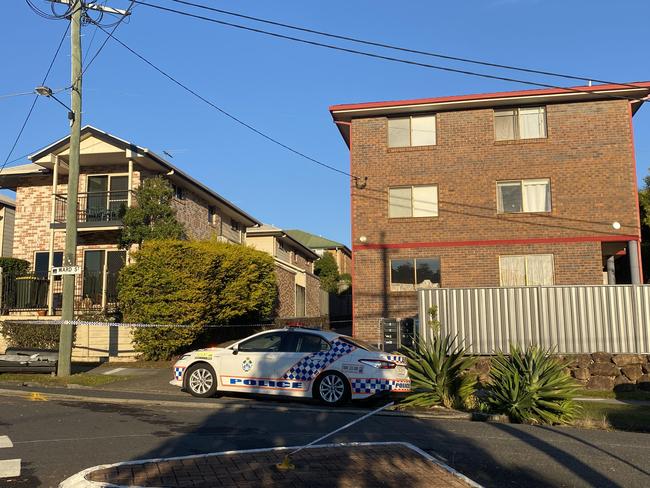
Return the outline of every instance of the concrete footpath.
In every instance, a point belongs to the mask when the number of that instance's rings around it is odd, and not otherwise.
[[[287,454],[298,448],[288,447],[224,452],[174,458],[145,460],[90,468],[71,477],[60,484],[60,488],[91,488],[125,486],[152,487],[199,487],[203,488],[222,487],[268,487],[272,486],[301,487],[330,487],[355,488],[364,486],[381,487],[405,486],[419,488],[481,488],[478,484],[409,443],[397,442],[371,442],[317,445],[302,450],[291,456],[288,470],[277,468]]]

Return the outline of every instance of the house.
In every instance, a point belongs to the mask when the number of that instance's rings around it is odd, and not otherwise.
[[[650,81],[626,85],[606,85],[519,91],[399,101],[335,105],[329,110],[350,152],[351,173],[359,178],[351,185],[354,335],[378,343],[380,318],[405,318],[417,315],[417,289],[431,287],[481,287],[598,284],[642,281],[639,250],[640,232],[632,118],[650,92]]]
[[[264,224],[260,226],[248,228],[246,233],[247,245],[269,254],[274,258],[278,285],[279,317],[315,317],[321,315],[320,294],[320,280],[314,273],[314,262],[319,256],[283,230],[271,225]]]
[[[325,252],[331,253],[337,264],[340,274],[351,273],[351,251],[346,245],[332,240],[297,229],[285,231],[288,235],[316,253],[321,258]]]
[[[13,245],[14,229],[15,211],[16,205],[14,200],[4,195],[0,195],[0,257],[12,257]]]

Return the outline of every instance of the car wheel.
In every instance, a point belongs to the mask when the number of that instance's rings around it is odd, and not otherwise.
[[[350,396],[350,388],[348,380],[342,374],[335,372],[326,372],[317,379],[314,385],[314,397],[324,404],[331,406],[338,406],[343,404],[349,400]]]
[[[203,398],[211,397],[215,395],[217,388],[217,378],[214,370],[208,363],[198,363],[190,367],[186,374],[186,387],[193,396]]]

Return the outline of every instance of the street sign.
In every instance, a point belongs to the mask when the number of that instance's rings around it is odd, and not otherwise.
[[[52,275],[56,276],[63,275],[77,275],[81,274],[81,266],[63,266],[59,267],[52,267]]]

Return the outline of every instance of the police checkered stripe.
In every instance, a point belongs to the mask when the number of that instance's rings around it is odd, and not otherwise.
[[[388,359],[386,360],[392,361],[397,363],[406,364],[407,362],[405,357],[400,355],[389,355],[385,357]]]
[[[401,390],[410,388],[410,382],[407,380],[397,380],[374,378],[351,379],[351,385],[353,393],[369,393],[367,394],[375,393],[379,391],[388,391],[397,389]]]
[[[185,367],[174,367],[174,378],[177,380],[183,379],[182,378]]]
[[[288,370],[282,377],[286,379],[304,381],[309,381],[314,378],[324,369],[344,355],[348,354],[357,348],[348,343],[338,340],[331,341],[331,348],[327,351],[322,351],[311,354],[301,360]]]

